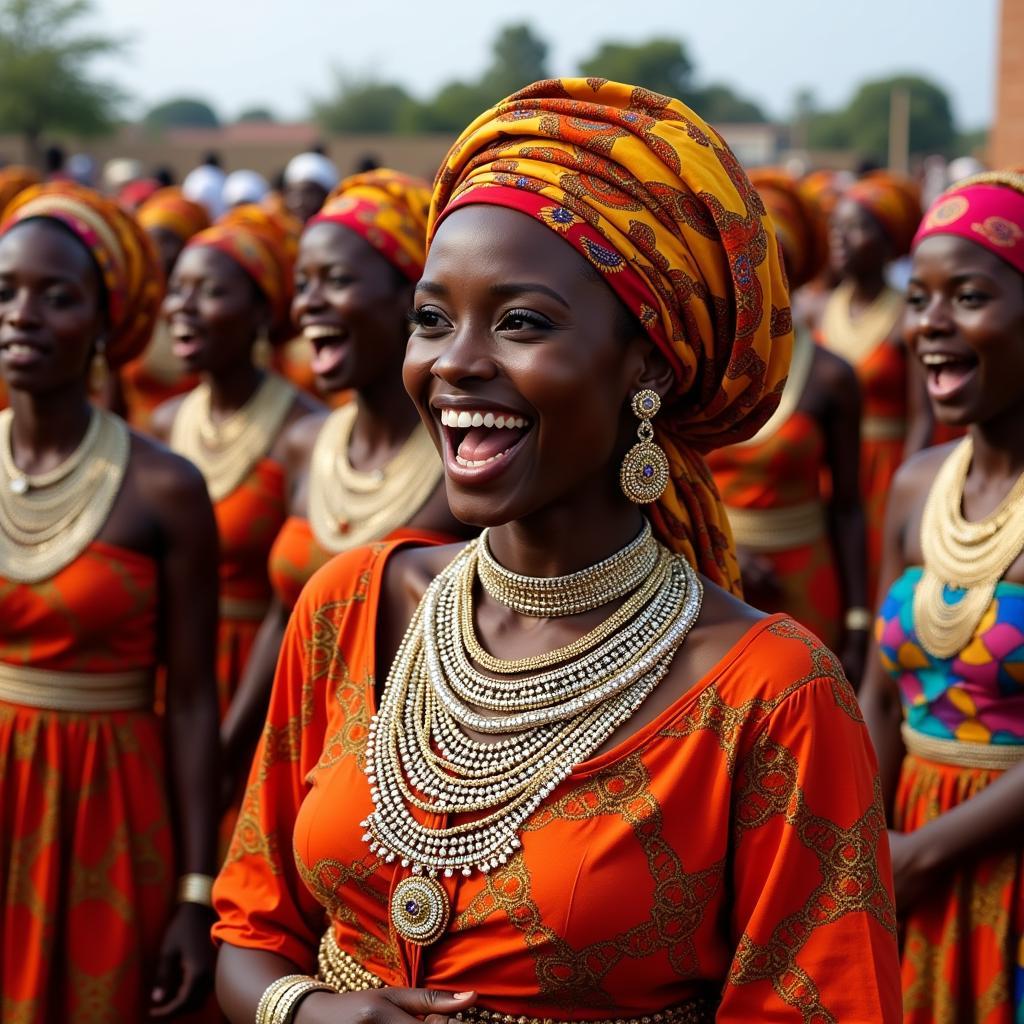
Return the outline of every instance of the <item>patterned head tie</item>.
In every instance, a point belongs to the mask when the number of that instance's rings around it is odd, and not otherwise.
[[[179,187],[170,186],[158,190],[141,205],[136,216],[142,226],[147,230],[158,228],[169,231],[185,243],[194,235],[210,226],[209,216],[205,207],[186,197]]]
[[[750,178],[757,189],[775,226],[777,236],[783,251],[790,287],[795,289],[812,280],[823,270],[828,258],[828,226],[826,217],[820,206],[795,178],[780,170],[761,169],[751,171]]]
[[[909,179],[886,171],[877,171],[869,174],[850,185],[843,194],[844,198],[851,199],[864,209],[878,222],[892,249],[893,258],[909,254],[911,244],[921,219],[919,191],[915,183]]]
[[[21,165],[8,165],[0,169],[0,219],[3,219],[4,212],[8,204],[22,191],[34,185],[39,184],[41,180],[40,176],[33,168]]]
[[[446,215],[466,204],[487,203],[519,210],[546,225],[594,266],[646,331],[674,371],[674,389],[656,423],[657,439],[668,455],[672,480],[664,495],[650,510],[655,530],[667,545],[686,554],[709,579],[739,593],[739,572],[725,510],[701,453],[751,437],[777,406],[788,368],[792,338],[789,297],[775,231],[757,191],[720,135],[679,101],[639,88],[598,79],[564,79],[539,82],[518,92],[477,118],[454,143],[435,181],[427,239]]]
[[[32,187],[21,191],[6,208],[0,236],[25,219],[43,218],[57,221],[77,237],[89,252],[99,270],[106,294],[108,331],[105,353],[111,366],[118,367],[142,352],[152,333],[164,291],[163,273],[155,247],[135,218],[116,203],[91,189],[74,183],[61,181]]]

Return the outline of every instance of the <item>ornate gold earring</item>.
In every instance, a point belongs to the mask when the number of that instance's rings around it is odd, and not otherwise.
[[[252,352],[252,357],[254,365],[261,369],[270,369],[273,359],[273,348],[269,334],[269,329],[265,324],[261,329],[254,344]]]
[[[625,496],[635,504],[648,504],[657,501],[665,491],[669,478],[669,470],[667,458],[663,449],[653,441],[654,433],[651,421],[660,409],[661,400],[657,392],[645,388],[634,395],[631,404],[633,412],[640,420],[637,433],[639,440],[624,457],[620,473],[620,485]]]
[[[103,338],[99,338],[96,343],[95,351],[90,362],[88,377],[88,390],[95,395],[102,395],[106,389],[109,373],[109,367],[105,351],[106,343]]]

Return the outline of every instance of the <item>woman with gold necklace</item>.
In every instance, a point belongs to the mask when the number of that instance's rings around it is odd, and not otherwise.
[[[304,230],[297,259],[293,321],[313,350],[318,389],[327,396],[351,390],[353,400],[331,414],[317,413],[298,421],[286,432],[288,515],[270,553],[269,570],[274,594],[223,730],[228,770],[244,781],[264,718],[285,624],[303,586],[333,555],[370,542],[401,537],[423,543],[449,543],[468,532],[451,514],[441,483],[443,469],[431,439],[402,385],[401,368],[408,337],[413,285],[422,273],[430,189],[425,182],[385,168],[344,179]]]
[[[876,626],[876,644],[861,700],[880,760],[895,869],[897,903],[902,919],[905,1020],[912,1024],[949,1020],[1012,1024],[1024,1019],[1024,841],[1024,688],[1024,250],[1024,175],[1007,172],[983,175],[958,183],[933,204],[916,236],[904,327],[907,343],[924,370],[937,420],[969,431],[963,441],[928,450],[903,467],[893,482],[881,579],[888,592]]]
[[[784,378],[791,343],[788,298],[775,235],[756,192],[722,139],[682,103],[619,83],[583,79],[539,82],[479,116],[455,143],[435,183],[427,254],[404,371],[405,384],[443,457],[447,496],[457,517],[487,530],[467,545],[428,547],[392,542],[339,555],[306,586],[289,623],[264,732],[231,849],[217,886],[220,1000],[232,1022],[272,1022],[502,1020],[805,1021],[809,1019],[896,1021],[899,993],[889,870],[871,750],[848,683],[821,643],[784,616],[762,616],[734,598],[739,578],[725,514],[699,451],[747,438],[769,418]]]
[[[253,357],[258,340],[266,335],[274,344],[289,337],[293,263],[286,236],[269,215],[256,207],[238,207],[211,228],[194,235],[184,247],[171,275],[163,310],[174,341],[174,351],[189,371],[202,375],[202,383],[188,395],[163,404],[153,416],[153,431],[200,468],[214,504],[219,540],[220,604],[217,678],[221,717],[226,716],[271,597],[266,558],[285,516],[285,432],[291,424],[323,407],[276,375],[260,368]]]
[[[163,284],[156,255],[140,227],[114,203],[80,186],[61,183],[28,189],[13,202],[0,229],[0,366],[12,399],[0,422],[0,1018],[29,1024],[174,1015],[198,1004],[211,988],[214,955],[208,937],[216,828],[217,716],[214,677],[216,527],[201,477],[188,463],[127,429],[121,420],[89,403],[89,360],[118,367],[138,353],[151,333]],[[161,665],[165,670],[164,715],[154,712],[154,676]]]

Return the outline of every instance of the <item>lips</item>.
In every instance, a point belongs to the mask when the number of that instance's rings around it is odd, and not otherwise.
[[[927,389],[930,397],[937,402],[949,402],[955,399],[968,385],[973,378],[979,362],[973,354],[951,351],[918,352],[918,358],[925,370]]]
[[[348,349],[348,341],[343,330],[336,325],[324,324],[308,324],[303,329],[303,336],[313,344],[314,353],[310,366],[313,373],[322,378],[328,378],[334,375],[340,368],[345,359]]]
[[[0,357],[5,365],[12,368],[27,367],[41,360],[46,354],[45,350],[39,345],[21,341],[5,341],[0,346]]]
[[[509,462],[522,448],[533,427],[532,421],[528,418],[505,410],[483,406],[475,408],[457,408],[449,406],[440,408],[441,429],[445,444],[446,466],[450,476],[468,483],[479,484],[492,479],[506,470]]]

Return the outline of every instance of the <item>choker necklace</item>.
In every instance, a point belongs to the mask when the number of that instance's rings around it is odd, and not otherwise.
[[[308,515],[314,537],[324,550],[336,553],[382,538],[409,522],[435,491],[443,473],[443,466],[427,429],[419,422],[395,456],[382,469],[366,472],[356,470],[348,460],[348,451],[358,410],[354,400],[331,413],[322,426],[313,448],[309,481]]]
[[[557,577],[527,577],[507,569],[495,560],[488,543],[489,532],[485,527],[479,539],[477,572],[481,583],[489,597],[520,614],[537,617],[551,617],[581,614],[612,602],[634,591],[652,571],[658,559],[659,545],[654,539],[649,523],[645,519],[643,527],[634,540],[611,556],[596,564],[580,571]]]
[[[451,907],[440,877],[486,873],[508,862],[520,845],[519,834],[526,821],[574,768],[590,757],[634,713],[665,676],[675,654],[700,614],[702,582],[687,562],[655,542],[655,563],[642,582],[643,601],[630,599],[599,626],[574,643],[533,659],[489,659],[485,676],[470,660],[479,640],[468,642],[473,586],[483,562],[483,539],[471,542],[430,584],[409,626],[388,677],[380,709],[370,722],[366,770],[375,809],[362,824],[372,853],[411,872],[394,890],[390,910],[395,930],[408,941],[425,945],[437,940],[446,928]],[[548,593],[552,614],[573,614]],[[483,742],[471,738],[467,730],[502,738]],[[415,812],[427,812],[436,824],[421,823]]]
[[[21,583],[35,583],[49,578],[74,561],[97,536],[106,521],[122,483],[129,456],[130,438],[127,427],[118,417],[94,407],[86,433],[76,450],[54,470],[34,475],[23,473],[14,462],[11,441],[13,414],[11,410],[0,412],[0,469],[4,477],[0,485],[0,576]]]
[[[842,357],[855,367],[873,353],[875,349],[889,337],[895,325],[903,313],[905,303],[901,294],[886,285],[856,320],[851,320],[850,307],[854,289],[852,282],[846,281],[836,287],[826,303],[822,319],[822,332],[826,347]]]
[[[211,500],[216,503],[229,495],[245,480],[259,460],[267,454],[278,436],[295,399],[295,389],[284,379],[267,372],[256,391],[244,405],[220,424],[213,423],[210,409],[211,387],[204,381],[182,400],[171,431],[170,447],[194,463],[204,475]]]
[[[972,440],[968,437],[957,446],[939,469],[926,502],[921,525],[921,541],[924,558],[924,572],[914,594],[913,606],[914,626],[923,647],[935,657],[952,658],[969,644],[979,623],[991,604],[997,584],[1024,548],[1024,473],[991,516],[978,522],[968,522],[962,515],[963,492],[973,452]],[[953,601],[947,600],[946,588],[962,594]]]

